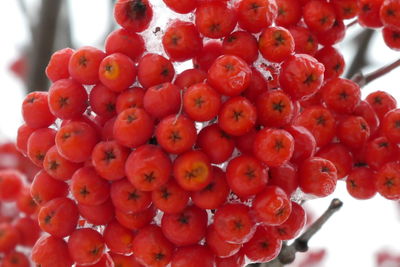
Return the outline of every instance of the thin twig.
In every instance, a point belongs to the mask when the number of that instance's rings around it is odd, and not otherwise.
[[[346,25],[346,29],[348,29],[357,24],[358,23],[358,19],[354,19],[353,21]]]
[[[346,75],[346,78],[350,79],[351,78],[364,67],[368,65],[368,61],[366,57],[370,43],[375,32],[374,30],[369,29],[365,29],[357,36],[353,39],[358,43],[357,51],[349,68]]]
[[[400,59],[397,60],[390,64],[380,68],[372,72],[365,75],[361,72],[359,72],[353,76],[352,80],[357,83],[358,83],[360,87],[364,87],[365,86],[371,82],[385,75],[395,69],[399,67],[400,67]]]

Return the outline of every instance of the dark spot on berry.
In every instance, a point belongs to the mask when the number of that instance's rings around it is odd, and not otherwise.
[[[36,99],[35,97],[32,97],[27,99],[27,103],[34,103]]]
[[[377,95],[374,99],[374,104],[382,104],[382,98],[378,96]]]
[[[238,220],[234,222],[234,224],[235,228],[239,230],[243,228],[244,225],[243,224],[240,220]]]
[[[112,72],[113,68],[113,66],[109,64],[108,63],[105,67],[106,72]]]
[[[133,200],[137,201],[136,200],[140,199],[140,194],[137,193],[137,190],[132,191],[134,192],[129,192],[128,195],[128,200]]]
[[[80,191],[80,195],[82,195],[85,199],[86,196],[90,194],[90,192],[85,185]]]
[[[104,160],[108,163],[114,159],[116,159],[116,157],[113,150],[111,149],[104,152]]]
[[[276,46],[280,46],[285,44],[285,39],[282,33],[280,32],[282,31],[278,31],[274,32],[274,38],[275,42],[274,45]]]
[[[228,43],[231,43],[237,40],[237,38],[236,37],[231,35],[231,36],[228,37],[227,40]]]
[[[156,179],[154,172],[155,171],[150,171],[152,172],[145,174],[147,173],[144,173],[144,177],[146,182],[151,183]]]
[[[210,32],[214,33],[215,32],[219,32],[220,30],[220,24],[216,23],[213,23],[210,27]]]
[[[87,58],[85,56],[81,56],[79,59],[78,64],[81,66],[86,67],[88,62]]]
[[[176,46],[178,45],[179,41],[181,38],[180,36],[175,35],[171,37],[171,43]]]
[[[350,185],[352,188],[356,188],[357,186],[357,185],[354,180],[349,180],[350,184]]]
[[[285,107],[285,106],[282,100],[278,101],[280,102],[273,102],[273,110],[278,111],[280,113],[282,113]]]
[[[130,114],[126,117],[128,118],[126,119],[128,123],[131,123],[137,119],[137,118],[134,114]]]
[[[370,8],[369,4],[364,4],[362,7],[362,11],[365,12],[369,12],[371,10],[371,6]]]
[[[282,16],[286,14],[286,10],[284,8],[280,7],[279,6],[278,12],[278,16]]]
[[[228,64],[225,65],[225,69],[228,71],[230,71],[234,70],[234,66],[233,65],[228,63]]]
[[[166,187],[163,187],[161,190],[161,197],[166,200],[172,195],[168,190]]]
[[[160,252],[156,254],[155,255],[155,260],[160,261],[164,259],[165,255],[161,252]]]
[[[69,98],[67,97],[60,97],[59,100],[59,107],[62,108],[66,106],[68,106]]]
[[[320,125],[325,126],[326,125],[326,121],[325,117],[323,117],[322,115],[320,116],[317,118],[316,117],[316,121],[317,125]]]
[[[260,242],[260,247],[263,249],[267,249],[269,246],[268,242],[264,241],[262,242]]]
[[[386,177],[386,181],[385,181],[384,185],[389,188],[393,187],[395,185],[394,180],[394,178],[390,177]]]
[[[233,113],[233,117],[232,117],[235,121],[239,121],[242,116],[243,118],[243,111],[238,111],[234,110]]]
[[[396,125],[394,125],[396,129],[397,128],[400,128],[400,120],[396,120],[394,124]]]
[[[106,104],[106,111],[111,113],[115,111],[116,108],[115,103],[109,102],[107,103]]]
[[[315,80],[315,78],[313,74],[309,74],[303,82],[303,84],[309,85],[313,83]]]
[[[158,142],[155,136],[154,136],[149,140],[149,144],[156,145],[158,145]]]
[[[205,101],[201,96],[199,97],[195,99],[194,98],[194,103],[196,107],[201,108],[202,106],[205,102]]]
[[[330,169],[326,166],[322,166],[321,168],[321,172],[325,173],[329,173],[330,171]]]
[[[182,141],[182,138],[179,133],[179,131],[171,131],[171,133],[169,137],[167,138],[173,142],[171,143],[175,143],[174,144],[180,141],[181,139]]]
[[[386,13],[388,17],[389,16],[392,17],[390,16],[395,16],[396,14],[395,10],[391,9],[387,9]]]
[[[178,219],[178,222],[182,224],[187,224],[185,225],[189,224],[190,218],[189,216],[185,214],[181,214]]]
[[[143,18],[146,14],[147,9],[147,5],[140,0],[130,0],[130,2],[127,7],[127,15],[130,19],[135,20],[139,20]]]
[[[213,191],[214,187],[215,187],[215,183],[213,182],[209,184],[201,191]]]
[[[202,167],[198,167],[196,168],[195,168],[189,171],[185,171],[185,178],[189,179],[189,180],[193,178],[195,178],[202,174],[204,172],[204,168]]]
[[[256,170],[248,166],[246,171],[245,174],[249,179],[250,180],[251,180],[256,177],[255,171]]]
[[[275,145],[275,150],[280,151],[283,147],[284,149],[284,145],[282,141],[282,140],[276,140]]]
[[[393,31],[392,36],[393,40],[398,41],[396,40],[400,39],[400,32],[396,31]]]
[[[170,71],[169,70],[166,66],[165,68],[163,68],[160,74],[165,77],[167,77],[168,76]]]

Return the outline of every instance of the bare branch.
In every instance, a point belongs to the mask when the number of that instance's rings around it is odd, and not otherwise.
[[[357,24],[358,23],[358,19],[354,19],[353,21],[346,25],[346,29],[348,29]]]
[[[385,75],[395,69],[399,67],[400,67],[400,58],[392,63],[386,66],[380,68],[370,73],[365,75],[361,72],[357,73],[352,79],[354,82],[358,83],[360,87],[362,87],[379,78]]]

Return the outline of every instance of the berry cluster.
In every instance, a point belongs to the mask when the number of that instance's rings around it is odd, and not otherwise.
[[[51,235],[41,237],[33,248],[32,259],[38,266],[108,266],[112,261],[117,266],[166,266],[171,263],[172,267],[244,266],[245,258],[253,262],[265,262],[274,259],[280,252],[282,241],[294,238],[305,225],[305,213],[302,207],[290,199],[296,190],[318,197],[324,197],[333,193],[338,179],[346,180],[350,195],[360,199],[370,198],[378,192],[387,199],[400,200],[400,166],[398,162],[400,137],[400,112],[393,97],[382,91],[372,93],[363,101],[358,83],[340,77],[345,63],[341,53],[332,46],[344,38],[346,28],[343,21],[357,16],[361,24],[369,27],[385,25],[384,33],[390,31],[388,45],[398,49],[396,33],[400,15],[398,0],[239,0],[234,3],[224,0],[164,0],[165,4],[177,13],[194,13],[194,21],[173,20],[163,31],[162,45],[167,57],[144,48],[151,40],[145,40],[139,33],[147,30],[153,17],[153,9],[149,0],[117,0],[113,16],[122,27],[112,32],[105,41],[105,51],[93,47],[67,48],[54,53],[46,69],[47,76],[53,82],[48,92],[34,92],[27,95],[21,107],[25,123],[18,131],[18,147],[40,170],[34,178],[30,192],[40,208],[38,219],[41,229]],[[191,60],[194,67],[175,75],[176,63]]]
[[[28,258],[24,251],[31,249],[40,236],[41,230],[37,222],[37,213],[39,208],[31,196],[29,186],[32,176],[37,170],[29,161],[18,152],[14,144],[10,143],[0,144],[0,267],[29,267],[30,265]]]

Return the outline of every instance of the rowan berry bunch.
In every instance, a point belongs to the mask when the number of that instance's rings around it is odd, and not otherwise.
[[[344,21],[357,17],[360,24],[367,27],[384,27],[383,34],[388,47],[399,50],[400,6],[398,0],[241,0],[233,2],[222,0],[163,0],[176,13],[194,14],[194,21],[173,20],[166,29],[161,29],[163,52],[146,49],[154,40],[145,40],[141,35],[156,17],[150,0],[120,0],[115,3],[114,16],[121,28],[114,31],[106,38],[104,51],[93,47],[67,48],[54,53],[46,69],[47,76],[53,82],[48,92],[34,92],[27,95],[21,107],[25,123],[18,131],[18,146],[41,171],[36,175],[31,188],[32,197],[40,207],[38,218],[41,229],[49,234],[38,241],[32,251],[32,260],[41,267],[60,266],[108,266],[113,262],[118,266],[243,266],[246,262],[265,262],[274,259],[280,252],[282,241],[295,238],[305,225],[305,210],[291,199],[296,191],[322,198],[332,194],[339,179],[345,181],[352,196],[361,199],[371,198],[378,192],[387,199],[400,200],[400,166],[399,162],[400,112],[393,97],[380,90],[361,100],[360,85],[350,80],[341,78],[345,64],[342,54],[333,46],[344,38],[346,31]],[[176,74],[175,69],[178,63],[192,60],[193,67]]]

